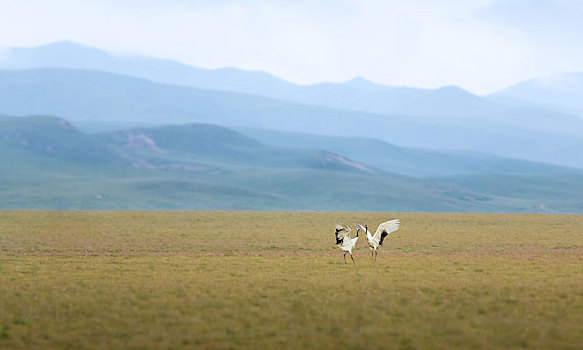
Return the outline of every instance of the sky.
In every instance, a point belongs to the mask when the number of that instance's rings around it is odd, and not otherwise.
[[[456,85],[478,94],[487,94],[526,79],[583,70],[583,0],[294,0],[0,0],[0,47],[27,47],[68,40],[110,51],[174,59],[195,66],[209,68],[231,67],[266,71],[291,82],[306,84],[321,82],[342,82],[359,76],[381,84],[433,88],[449,85]]]

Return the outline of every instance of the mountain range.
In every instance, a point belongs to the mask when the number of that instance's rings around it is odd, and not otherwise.
[[[431,177],[465,175],[545,173],[555,173],[575,171],[574,169],[547,164],[507,158],[478,153],[467,152],[439,151],[402,147],[376,139],[357,137],[326,136],[285,132],[273,130],[242,128],[236,128],[235,130],[264,143],[284,147],[300,149],[315,149],[328,150],[348,157],[387,171],[413,177]]]
[[[547,105],[577,105],[583,111],[583,79],[581,74],[562,75],[554,80],[569,83],[568,89],[562,88],[550,92],[550,88],[535,93],[533,86],[543,86],[540,80],[533,80],[521,83],[485,98],[477,96],[456,86],[450,86],[434,89],[388,86],[374,83],[361,78],[356,78],[345,83],[325,83],[310,85],[293,84],[262,71],[247,71],[233,68],[209,69],[194,67],[176,61],[131,55],[120,55],[66,41],[33,48],[12,48],[0,63],[0,68],[13,69],[27,69],[53,67],[103,71],[141,78],[160,83],[251,94],[297,103],[378,114],[419,116],[434,119],[438,117],[487,120],[539,130],[552,131],[583,137],[583,124],[581,119],[571,114],[537,107],[541,102],[556,101]],[[502,97],[520,99],[536,103],[531,104],[499,103]],[[533,91],[529,95],[518,91]]]
[[[120,123],[125,126],[199,122],[208,123],[230,127],[246,127],[337,136],[357,136],[378,139],[402,146],[438,150],[463,150],[572,167],[583,167],[583,137],[533,128],[526,128],[491,120],[453,117],[424,117],[408,115],[387,115],[294,103],[255,95],[162,84],[143,79],[100,71],[56,68],[40,68],[25,70],[0,70],[0,112],[10,115],[46,114],[60,116],[72,121],[113,125]],[[578,129],[557,120],[554,128],[570,129],[574,132]]]
[[[576,92],[570,95],[558,91],[553,101],[542,98],[553,94],[531,88],[538,83],[529,81],[488,96],[478,96],[455,86],[433,89],[387,86],[357,78],[347,82],[306,85],[291,84],[265,72],[245,71],[233,68],[204,69],[169,60],[114,54],[67,41],[34,48],[12,48],[0,61],[0,113],[19,116],[52,115],[59,117],[2,117],[4,131],[2,156],[15,176],[4,174],[2,195],[10,198],[3,207],[36,207],[300,209],[331,210],[494,211],[553,212],[582,212],[578,189],[583,165],[583,122],[577,110]],[[80,204],[76,195],[65,195],[60,205],[53,200],[66,183],[77,184],[76,194],[86,193],[82,188],[117,188],[116,194],[127,194],[127,198],[113,194],[110,201],[88,195],[89,205]],[[45,193],[48,203],[21,195],[29,192],[23,181]],[[346,188],[347,194],[339,193],[338,188]]]
[[[514,99],[532,103],[532,105],[547,105],[560,110],[571,106],[580,113],[583,108],[583,73],[566,73],[548,77],[527,80],[482,98],[455,86],[448,86],[437,89],[425,89],[377,84],[358,77],[344,83],[324,83],[309,85],[294,84],[262,71],[250,71],[234,68],[206,69],[188,65],[177,61],[125,54],[117,54],[67,41],[62,41],[41,46],[29,48],[10,48],[0,61],[0,67],[5,69],[62,68],[97,70],[137,77],[162,83],[252,94],[290,101],[338,108],[360,110],[375,113],[403,113],[407,114],[456,115],[464,116],[486,114],[495,111],[500,112],[503,107],[494,100],[501,99]],[[546,110],[539,113],[562,114]],[[497,114],[488,116],[496,118]],[[511,106],[517,104],[510,101]]]
[[[561,111],[579,116],[583,116],[583,73],[575,72],[559,74],[543,78],[534,78],[517,84],[497,92],[490,96],[492,100],[518,105],[529,105],[542,106],[546,108]]]

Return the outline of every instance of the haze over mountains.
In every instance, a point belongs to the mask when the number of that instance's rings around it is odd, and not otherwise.
[[[162,83],[251,94],[299,103],[380,114],[394,114],[427,117],[431,118],[440,117],[501,121],[508,124],[548,131],[557,131],[582,136],[583,128],[580,118],[569,114],[538,108],[534,105],[509,105],[493,102],[497,99],[482,98],[455,86],[448,86],[437,89],[427,89],[387,86],[373,83],[359,77],[345,83],[324,83],[312,85],[299,85],[290,83],[264,72],[239,70],[234,68],[206,69],[189,66],[179,62],[138,56],[117,55],[70,42],[60,42],[34,48],[12,48],[0,63],[0,68],[17,69],[26,69],[48,67],[99,70],[142,78]],[[569,82],[568,91],[573,93],[559,98],[560,92],[556,90],[552,94],[549,90],[528,96],[512,92],[525,85],[541,85],[535,80],[522,83],[493,95],[544,103],[546,98],[557,100],[556,105],[582,105],[583,84],[579,75],[573,74],[555,79]],[[554,86],[564,91],[560,86]]]
[[[13,116],[54,115],[59,125],[77,125],[88,132],[107,131],[92,136],[78,131],[65,137],[63,146],[52,145],[50,128],[44,130],[37,144],[29,136],[24,143],[13,137],[29,126],[37,129],[52,119],[24,118],[19,125],[14,118],[3,118],[5,159],[20,159],[16,154],[27,154],[55,173],[50,161],[67,162],[65,169],[81,169],[104,157],[102,185],[113,180],[120,193],[129,193],[128,198],[142,198],[153,205],[123,200],[99,201],[89,195],[91,205],[78,207],[123,208],[228,208],[273,209],[582,212],[583,194],[578,192],[583,166],[583,120],[577,116],[577,94],[538,92],[521,84],[484,98],[452,86],[433,90],[379,85],[359,78],[340,84],[295,85],[263,72],[250,72],[232,68],[209,70],[188,66],[178,62],[135,56],[121,56],[65,41],[36,48],[10,50],[0,65],[0,113]],[[8,188],[27,188],[5,173],[4,195],[11,192],[13,207],[32,207],[17,199],[19,192]],[[67,149],[66,142],[79,146],[70,147],[64,160],[55,153],[31,152],[37,149]],[[91,171],[73,182],[92,187]],[[339,201],[339,189],[350,192],[351,203]],[[65,196],[61,207],[75,207],[76,199]],[[77,157],[74,150],[87,149],[87,157]],[[493,184],[512,186],[503,194]],[[142,188],[133,180],[140,179],[151,184]],[[60,186],[46,186],[46,193],[54,193]],[[183,190],[199,200],[191,200],[181,194]],[[38,186],[44,182],[26,177]],[[168,124],[188,124],[186,128]],[[119,184],[131,184],[131,190]],[[219,138],[207,137],[205,131]],[[41,207],[51,207],[50,200]]]
[[[523,104],[531,104],[578,115],[583,117],[583,73],[566,73],[544,78],[531,79],[517,84],[497,92],[491,96],[496,100],[505,101],[510,103]]]
[[[504,121],[508,123],[532,123],[531,127],[539,127],[545,130],[553,124],[548,120],[577,123],[572,115],[530,106],[519,107],[497,103],[492,99],[482,98],[455,86],[447,86],[437,89],[427,89],[381,85],[357,77],[345,83],[325,83],[310,85],[293,84],[262,71],[247,71],[234,68],[210,69],[197,68],[175,61],[128,55],[118,55],[70,42],[64,41],[33,48],[12,48],[0,63],[0,68],[13,69],[25,69],[49,67],[99,70],[142,78],[162,83],[253,94],[287,101],[381,114],[407,114],[405,115],[475,118]],[[548,80],[535,79],[515,85],[492,95],[500,97],[517,98],[540,104],[556,99],[555,105],[575,105],[583,108],[582,96],[583,90],[582,74],[565,74]],[[546,87],[545,91],[529,95],[510,92],[528,86]],[[579,129],[577,133],[581,135],[583,130]]]
[[[374,138],[409,147],[445,150],[464,150],[573,167],[583,167],[583,139],[575,135],[582,120],[566,123],[556,120],[552,123],[557,132],[546,131],[538,127],[521,127],[498,121],[470,118],[434,116],[386,115],[301,104],[253,95],[156,83],[151,81],[99,71],[46,68],[26,70],[0,70],[0,80],[4,83],[0,86],[1,112],[10,115],[49,114],[63,117],[72,121],[85,122],[89,125],[119,123],[123,125],[161,125],[171,123],[203,122],[232,127],[248,127],[327,135],[356,136]]]

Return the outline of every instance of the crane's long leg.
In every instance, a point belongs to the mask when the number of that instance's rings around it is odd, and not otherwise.
[[[345,264],[347,263],[346,260],[346,251],[344,254],[344,258]]]
[[[355,264],[355,261],[354,261],[352,253],[350,253],[350,256],[354,264]]]
[[[376,262],[378,254],[378,252],[375,248],[375,254],[374,261]]]
[[[371,261],[373,261],[373,248],[369,248],[371,249]]]

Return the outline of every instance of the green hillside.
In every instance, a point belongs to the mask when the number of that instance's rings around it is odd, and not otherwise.
[[[476,175],[470,176],[448,177],[447,182],[469,191],[479,191],[498,198],[519,198],[529,203],[530,207],[529,212],[554,213],[583,213],[583,204],[582,200],[583,194],[583,173],[537,174],[491,175]]]
[[[62,119],[50,117],[0,118],[3,144],[0,156],[3,171],[0,175],[1,208],[112,209],[177,209],[181,208],[204,209],[370,210],[377,208],[420,208],[429,210],[437,201],[434,194],[420,192],[420,185],[414,180],[374,170],[330,152],[303,150],[299,151],[266,145],[225,128],[202,124],[131,130],[89,136],[81,133]],[[387,194],[376,194],[380,201],[371,200],[370,194],[380,191]],[[457,205],[453,203],[443,207],[453,210]],[[92,154],[97,161],[87,162],[88,156]],[[394,201],[398,197],[411,199]]]
[[[26,150],[32,155],[44,155],[51,158],[87,164],[98,163],[111,163],[117,157],[100,143],[88,136],[78,131],[76,127],[66,120],[59,118],[43,116],[31,116],[27,117],[0,117],[0,144],[3,152],[15,148]]]
[[[188,124],[184,125],[175,125],[152,128],[142,128],[99,134],[95,135],[94,138],[111,149],[123,154],[157,163],[164,162],[171,164],[190,164],[194,166],[202,164],[213,164],[220,167],[228,164],[229,167],[293,168],[321,169],[349,171],[373,171],[360,164],[353,163],[341,156],[326,151],[302,150],[272,146],[265,144],[226,128],[208,124]]]
[[[575,190],[583,186],[583,177],[577,172],[510,175],[482,175],[417,179],[385,171],[324,149],[298,149],[269,145],[232,130],[213,125],[197,124],[134,129],[90,135],[82,133],[63,118],[35,116],[26,118],[0,117],[0,187],[0,209],[236,209],[263,210],[396,211],[467,212],[583,212],[583,194]]]

